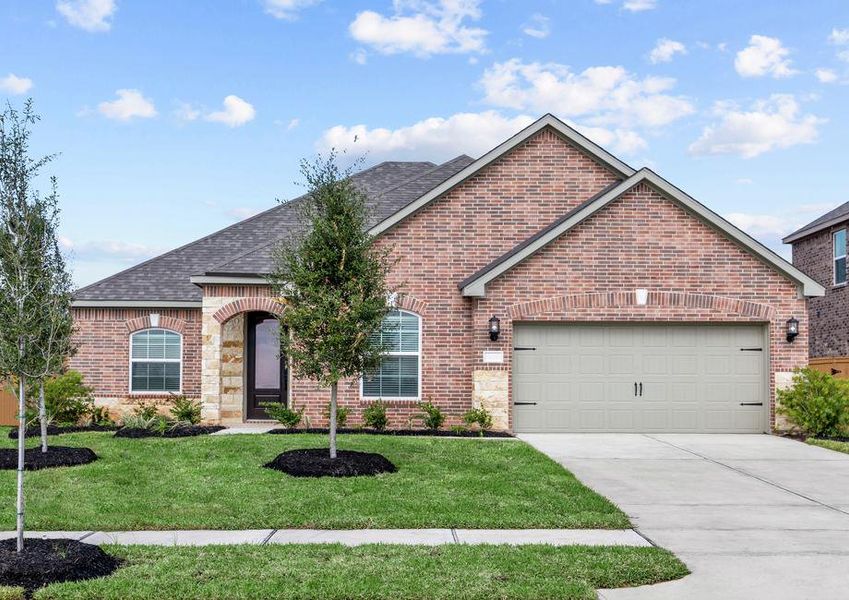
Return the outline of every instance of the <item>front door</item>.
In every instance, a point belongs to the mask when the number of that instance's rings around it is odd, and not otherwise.
[[[249,313],[247,321],[247,352],[246,419],[269,419],[262,405],[266,403],[286,403],[287,393],[286,360],[280,356],[279,331],[279,323],[276,317],[267,313]]]

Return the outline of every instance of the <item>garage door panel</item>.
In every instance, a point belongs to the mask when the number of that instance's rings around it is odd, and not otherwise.
[[[765,406],[741,406],[741,404],[764,404],[766,357],[763,326],[750,324],[730,325],[643,323],[612,324],[518,323],[514,326],[516,345],[536,349],[514,353],[514,401],[533,402],[537,405],[514,406],[514,426],[517,431],[760,432],[766,428]],[[635,394],[634,384],[642,382],[642,395]]]

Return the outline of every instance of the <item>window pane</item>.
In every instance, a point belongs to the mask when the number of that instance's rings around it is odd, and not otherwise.
[[[268,318],[255,325],[254,387],[258,389],[280,389],[280,370],[279,323],[276,318]]]
[[[180,362],[133,362],[131,372],[131,391],[149,391],[153,392],[180,391]]]
[[[837,231],[833,234],[834,246],[834,258],[846,255],[846,229]]]
[[[839,284],[847,282],[846,263],[846,257],[835,260],[835,272],[834,277],[835,283]]]

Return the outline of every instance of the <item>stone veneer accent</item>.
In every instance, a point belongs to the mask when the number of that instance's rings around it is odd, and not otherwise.
[[[510,395],[508,371],[476,370],[473,373],[473,396],[472,403],[474,408],[483,408],[489,412],[493,421],[493,429],[504,430],[509,428],[509,399]]]

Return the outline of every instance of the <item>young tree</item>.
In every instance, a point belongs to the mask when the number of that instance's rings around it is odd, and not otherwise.
[[[379,365],[383,349],[376,335],[388,310],[386,277],[391,266],[388,251],[375,246],[367,230],[367,212],[364,194],[351,181],[351,169],[342,170],[337,166],[335,151],[325,158],[320,157],[313,163],[302,161],[300,169],[309,190],[300,205],[302,231],[281,243],[274,253],[275,268],[270,278],[276,296],[283,298],[284,308],[281,317],[281,352],[290,359],[295,376],[316,380],[321,386],[330,386],[330,458],[336,458],[337,386],[342,379],[361,376]]]
[[[43,197],[33,186],[40,169],[51,160],[52,155],[33,160],[29,155],[30,126],[38,120],[29,100],[21,113],[8,104],[0,116],[0,375],[17,380],[19,410],[17,496],[16,502],[17,550],[23,550],[24,512],[24,491],[23,487],[26,417],[26,392],[28,379],[42,379],[59,360],[53,353],[63,345],[56,343],[63,328],[55,315],[69,298],[52,298],[51,293],[64,289],[68,284],[63,262],[56,262],[59,255],[56,233],[58,212],[55,180],[51,179],[52,192]],[[54,349],[45,351],[45,343]]]

